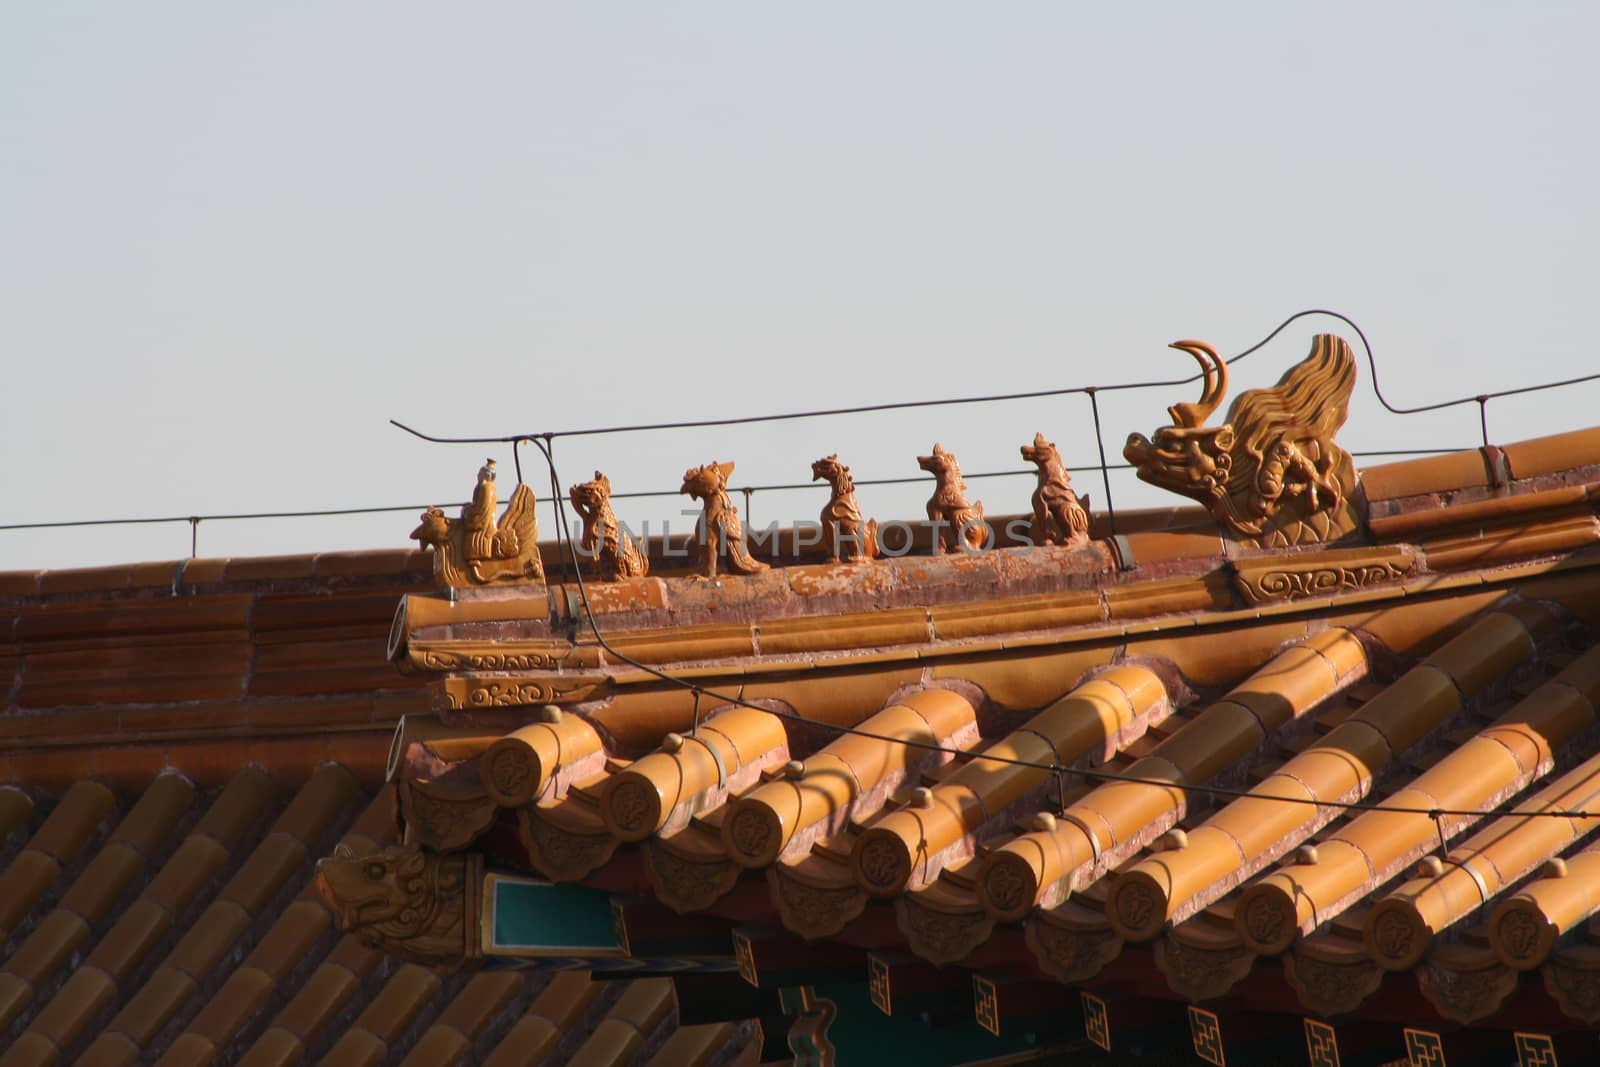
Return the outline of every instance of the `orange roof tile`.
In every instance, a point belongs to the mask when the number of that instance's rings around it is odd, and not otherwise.
[[[0,744],[0,786],[0,935],[13,933],[0,973],[0,1024],[14,1036],[0,1066],[64,1062],[277,1065],[464,1061],[701,1062],[752,1028],[731,1022],[677,1030],[670,979],[601,985],[584,976],[399,966],[357,933],[334,939],[307,869],[338,832],[360,854],[386,845],[398,810],[409,847],[471,849],[535,871],[816,937],[1086,983],[1114,970],[1123,986],[1193,999],[1246,997],[1282,972],[1305,1010],[1386,1012],[1371,996],[1396,969],[1446,1018],[1470,1023],[1541,993],[1519,975],[1539,968],[1552,1004],[1584,1021],[1596,897],[1583,838],[1600,819],[1525,815],[1586,805],[1592,795],[1593,625],[1600,623],[1599,431],[1364,470],[1371,544],[1261,551],[1226,533],[1177,529],[1194,515],[1130,516],[1119,541],[833,566],[807,562],[711,584],[658,569],[653,577],[590,586],[591,621],[552,556],[552,585],[437,597],[420,553],[337,554],[2,576],[0,670],[11,679]],[[673,688],[657,671],[708,687],[704,696]],[[1426,852],[1484,823],[1429,865]],[[1097,770],[1151,781],[1100,783]],[[399,793],[364,794],[389,776]]]

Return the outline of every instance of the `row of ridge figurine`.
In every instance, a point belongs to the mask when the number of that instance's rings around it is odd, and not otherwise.
[[[1365,516],[1354,458],[1334,439],[1346,420],[1357,368],[1349,343],[1332,334],[1314,336],[1309,354],[1272,386],[1239,393],[1220,425],[1206,425],[1228,390],[1228,364],[1210,345],[1188,339],[1171,344],[1200,364],[1201,398],[1167,408],[1173,424],[1129,436],[1122,452],[1141,480],[1199,502],[1230,539],[1249,547],[1274,550],[1360,538]],[[452,587],[542,579],[532,490],[520,483],[497,521],[492,459],[479,473],[477,489],[459,519],[449,519],[438,507],[428,509],[411,537],[435,549],[435,572]],[[687,471],[680,491],[704,503],[697,535],[701,574],[714,578],[722,545],[735,572],[752,573],[766,568],[746,552],[739,516],[726,487],[734,465],[713,463]],[[1037,465],[1038,487],[1033,495],[1031,542],[1076,545],[1087,540],[1088,519],[1054,445],[1038,435],[1020,454]],[[614,580],[645,574],[648,561],[611,512],[609,481],[598,471],[594,480],[571,488],[571,500],[584,519],[583,547],[600,578]],[[980,504],[969,503],[955,456],[936,445],[932,455],[919,457],[919,466],[937,479],[926,512],[938,531],[937,551],[984,547],[991,535]],[[859,562],[878,556],[878,525],[863,519],[848,468],[831,455],[812,464],[814,480],[827,479],[833,491],[820,519],[831,559]]]
[[[516,485],[503,515],[498,516],[494,458],[480,468],[471,501],[463,506],[459,519],[448,518],[440,507],[429,507],[410,537],[436,552],[436,569],[451,587],[543,580],[533,491],[524,483]],[[699,550],[699,573],[715,578],[721,549],[726,552],[729,569],[737,574],[753,574],[769,567],[751,556],[746,548],[741,521],[727,484],[736,464],[714,462],[686,471],[680,491],[703,504],[694,540]],[[569,497],[583,520],[581,548],[593,560],[596,577],[609,582],[648,574],[649,559],[613,514],[609,479],[597,470],[594,479],[571,487]],[[1089,519],[1054,444],[1037,433],[1032,444],[1021,446],[1021,456],[1036,465],[1038,484],[1032,496],[1032,543],[1076,546],[1087,542]],[[938,534],[935,551],[980,550],[993,535],[983,521],[983,503],[969,501],[956,456],[935,443],[932,454],[918,457],[919,468],[932,474],[937,482],[925,509]],[[822,539],[832,561],[865,562],[880,556],[877,520],[864,520],[849,467],[832,454],[812,463],[813,480],[827,480],[832,495],[821,513]]]

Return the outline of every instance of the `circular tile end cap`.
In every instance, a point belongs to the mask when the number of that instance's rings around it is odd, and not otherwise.
[[[1294,899],[1283,887],[1269,882],[1250,887],[1241,895],[1235,913],[1236,930],[1248,948],[1258,955],[1267,956],[1281,955],[1291,947],[1298,935],[1298,917]]]
[[[544,783],[542,762],[536,749],[516,737],[504,737],[492,743],[479,760],[480,781],[484,789],[497,804],[504,807],[519,807],[532,801],[539,793]]]
[[[1001,921],[1014,922],[1024,919],[1038,900],[1039,876],[1027,859],[1015,852],[996,851],[985,859],[977,877],[978,898],[991,917]]]
[[[1169,900],[1165,888],[1148,872],[1135,870],[1118,877],[1112,884],[1107,897],[1106,914],[1113,928],[1125,939],[1134,942],[1146,942],[1158,937],[1166,923]]]
[[[1363,939],[1369,956],[1384,969],[1392,971],[1406,971],[1419,963],[1430,946],[1433,932],[1410,900],[1392,897],[1383,900],[1373,907],[1365,923]]]

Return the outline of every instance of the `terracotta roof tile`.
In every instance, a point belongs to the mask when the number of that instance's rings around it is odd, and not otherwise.
[[[0,847],[5,843],[6,838],[22,829],[34,812],[34,799],[13,785],[0,785]]]
[[[320,1062],[328,1067],[351,1067],[381,1063],[388,1054],[389,1046],[401,1036],[424,1006],[436,996],[442,985],[439,975],[430,969],[413,964],[406,964],[397,969],[348,1030],[343,1033]]]
[[[1494,804],[1518,792],[1552,765],[1548,751],[1561,746],[1593,722],[1600,686],[1595,673],[1600,667],[1600,648],[1590,652],[1502,715],[1497,721],[1426,772],[1381,802],[1382,806],[1488,810]],[[1256,952],[1275,954],[1284,951],[1295,936],[1308,933],[1345,911],[1370,881],[1385,882],[1438,843],[1439,826],[1425,815],[1378,811],[1354,817],[1317,845],[1317,863],[1270,875],[1244,891],[1239,911],[1240,933]],[[1543,752],[1532,762],[1499,739],[1508,731],[1533,731]]]
[[[483,1060],[483,1067],[517,1067],[548,1062],[565,1034],[571,1031],[601,991],[601,983],[592,981],[588,972],[580,971],[557,972],[529,1005],[525,1014],[513,1024],[502,1039]]]
[[[250,767],[238,774],[137,899],[95,945],[85,960],[36,1016],[30,1028],[44,1034],[60,1049],[73,1045],[88,1026],[115,999],[118,983],[130,975],[147,953],[158,944],[208,880],[215,875],[271,796],[265,774]]]
[[[801,856],[817,839],[842,832],[848,819],[861,820],[877,812],[907,779],[907,771],[929,768],[940,759],[913,744],[970,747],[978,740],[972,703],[951,689],[928,689],[908,696],[861,723],[861,730],[876,736],[842,735],[794,768],[786,768],[784,777],[758,786],[730,804],[720,832],[729,855],[743,867],[764,867],[780,859]]]
[[[1516,806],[1518,813],[1495,819],[1448,852],[1439,870],[1422,872],[1378,900],[1365,917],[1364,938],[1369,955],[1387,970],[1408,970],[1420,961],[1440,933],[1478,911],[1505,888],[1522,880],[1547,860],[1600,827],[1600,813],[1588,817],[1538,818],[1522,812],[1591,810],[1600,790],[1600,755],[1590,759]]]
[[[633,980],[605,1018],[568,1061],[575,1067],[619,1067],[631,1061],[652,1036],[673,1008],[674,994],[671,979],[654,978]]]
[[[1101,757],[1140,734],[1150,722],[1162,719],[1172,710],[1168,691],[1159,677],[1142,666],[1119,666],[1083,684],[1001,740],[981,750],[1004,759],[1026,761],[1034,767],[973,760],[939,783],[918,803],[879,817],[856,841],[851,853],[851,868],[858,886],[875,897],[891,896],[931,881],[947,864],[970,856],[969,835],[997,820],[1015,815],[1011,808],[1031,792],[1050,786],[1051,774],[1037,765],[1070,764],[1091,754]]]
[[[458,1062],[472,1048],[475,1041],[491,1022],[521,990],[524,984],[524,977],[515,971],[479,972],[466,982],[440,1015],[436,1023],[426,1031],[401,1063],[403,1067],[443,1067]]]
[[[738,1026],[734,1023],[706,1023],[677,1029],[649,1061],[647,1067],[703,1067],[719,1054],[736,1043],[738,1036]]]
[[[466,746],[397,743],[401,786],[440,770],[489,816],[477,846],[612,888],[651,885],[669,904],[723,907],[672,882],[714,869],[729,910],[760,913],[764,865],[779,922],[816,934],[803,894],[853,896],[829,915],[827,935],[909,945],[927,958],[956,959],[971,950],[1015,963],[1024,940],[1044,972],[1067,973],[1049,937],[1116,938],[1121,887],[1162,871],[1158,961],[1131,944],[1120,949],[1188,997],[1202,958],[1250,972],[1253,892],[1360,865],[1359,881],[1333,879],[1284,956],[1294,990],[1312,1004],[1295,971],[1316,952],[1375,969],[1379,953],[1359,939],[1389,912],[1417,917],[1437,974],[1494,961],[1488,935],[1462,931],[1594,820],[1496,820],[1373,910],[1374,867],[1397,874],[1441,832],[1453,838],[1470,823],[1390,811],[1350,816],[1282,801],[1379,796],[1392,805],[1520,806],[1538,778],[1561,771],[1568,804],[1592,783],[1571,777],[1595,713],[1589,656],[1543,688],[1522,680],[1529,660],[1562,646],[1571,620],[1600,621],[1600,580],[1583,554],[1552,562],[1600,536],[1581,463],[1600,458],[1599,433],[1366,472],[1378,537],[1404,529],[1423,546],[1256,555],[1163,528],[1126,538],[1122,573],[1104,544],[1084,555],[1031,549],[977,560],[919,558],[857,568],[793,567],[712,588],[674,577],[594,592],[619,646],[710,684],[836,722],[963,749],[954,760],[790,724],[750,708],[704,716],[698,738],[665,738],[694,721],[693,694],[666,692],[591,646],[561,647],[570,606],[559,587],[487,597],[407,597],[397,631],[405,678],[386,660],[389,615],[400,593],[424,588],[418,552],[184,564],[175,597],[173,564],[23,580],[6,675],[41,718],[0,723],[6,769],[50,790],[97,772],[101,789],[142,788],[162,765],[184,769],[201,788],[234,778],[189,827],[192,786],[169,774],[101,845],[98,819],[70,857],[12,839],[18,947],[0,969],[0,1015],[17,1036],[2,1063],[147,1059],[165,1064],[444,1061],[488,1054],[488,1061],[700,1062],[740,1027],[672,1031],[670,981],[636,980],[618,1000],[583,977],[553,979],[514,1022],[538,983],[511,971],[449,977],[413,965],[395,967],[353,937],[332,940],[329,916],[297,879],[358,798],[389,771],[384,729],[399,714],[490,682],[544,694],[542,674],[427,668],[425,656],[523,646],[585,684],[595,703],[533,724],[534,706],[448,714],[486,724]],[[1528,884],[1553,949],[1565,953],[1594,906],[1553,875]],[[887,887],[899,933],[862,889],[867,852],[886,834],[918,845],[915,873]],[[1275,567],[1308,584],[1319,567],[1359,577],[1327,594],[1252,601]],[[1173,784],[1055,782],[1048,765],[1097,765]],[[391,799],[381,795],[344,839],[364,851],[386,842]],[[631,783],[648,785],[656,803],[639,830],[622,826]],[[36,819],[21,792],[0,793],[0,834]],[[1193,785],[1256,781],[1252,796],[1211,806]],[[765,811],[770,848],[739,832],[740,811]],[[968,757],[980,749],[1047,766],[1001,768]],[[574,1033],[585,1004],[607,1016],[590,1033]],[[551,856],[580,841],[588,858],[562,867]],[[1371,651],[1382,680],[1356,693]],[[1022,874],[1016,909],[998,907],[1013,895],[1003,872]],[[310,775],[331,754],[347,766]]]
[[[1337,814],[1337,810],[1304,803],[1283,803],[1279,798],[1350,802],[1364,797],[1385,764],[1454,714],[1461,703],[1534,652],[1533,637],[1518,619],[1492,612],[1386,689],[1313,746],[1300,753],[1251,790],[1249,796],[1234,800],[1188,835],[1186,847],[1148,858],[1120,875],[1111,888],[1106,911],[1114,927],[1125,937],[1143,941],[1156,935],[1166,923],[1181,921],[1296,845]]]
[[[0,875],[0,943],[15,930],[22,919],[55,882],[63,867],[72,864],[113,808],[114,798],[110,791],[98,783],[82,781],[71,787],[24,848]]]

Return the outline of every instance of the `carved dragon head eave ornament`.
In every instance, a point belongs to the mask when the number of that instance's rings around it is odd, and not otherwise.
[[[1354,539],[1362,531],[1363,517],[1354,460],[1333,438],[1346,420],[1356,377],[1355,357],[1345,340],[1324,333],[1314,338],[1309,356],[1287,372],[1273,388],[1248,390],[1236,397],[1222,425],[1205,426],[1228,390],[1228,365],[1211,346],[1198,341],[1176,341],[1171,347],[1190,353],[1202,367],[1202,392],[1198,402],[1175,404],[1168,409],[1174,424],[1157,430],[1152,439],[1136,433],[1129,437],[1123,452],[1142,480],[1199,501],[1236,541],[1261,548],[1281,548]]]
[[[362,857],[341,843],[330,856],[317,861],[313,885],[341,931],[353,934],[364,945],[419,964],[454,968],[481,954],[478,938],[478,912],[483,876],[483,858],[476,854],[437,855],[406,845],[392,845]]]

